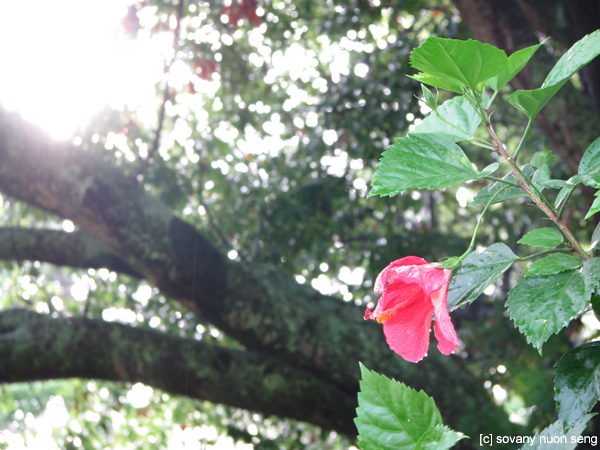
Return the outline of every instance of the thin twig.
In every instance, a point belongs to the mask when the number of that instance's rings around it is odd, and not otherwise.
[[[164,121],[165,112],[166,104],[170,96],[168,83],[165,87],[163,95],[163,100],[159,114],[158,122],[153,141],[152,146],[146,158],[142,160],[142,162],[135,175],[135,179],[142,174],[146,169],[148,165],[157,151],[159,147],[161,134]]]
[[[261,215],[261,209],[260,205],[257,205],[258,230],[255,237],[253,242],[250,256],[249,261],[254,261],[258,253],[261,235],[263,230],[263,223]]]
[[[140,166],[136,172],[135,177],[136,178],[144,172],[157,151],[158,151],[165,116],[166,104],[170,98],[170,91],[168,82],[166,82],[163,94],[163,99],[159,113],[158,123],[153,141],[152,146],[146,158],[142,160]],[[176,59],[179,46],[179,42],[181,30],[181,20],[184,12],[185,0],[180,0],[177,9],[177,14],[176,27],[174,31],[174,38],[173,43],[174,55],[171,61],[167,62],[166,60],[164,63],[164,74],[167,75]]]
[[[199,189],[200,191],[198,196],[200,204],[204,209],[209,220],[209,224],[214,231],[220,239],[223,246],[228,249],[232,249],[232,245],[222,232],[215,221],[208,204],[204,201],[203,197],[204,187],[204,169],[203,164],[202,157],[200,157],[198,162],[199,174]]]
[[[228,249],[232,249],[233,247],[229,241],[221,231],[216,222],[213,216],[207,203],[202,199],[200,199],[200,203],[204,208],[208,217],[210,226],[215,232],[218,236],[221,241],[223,246]]]

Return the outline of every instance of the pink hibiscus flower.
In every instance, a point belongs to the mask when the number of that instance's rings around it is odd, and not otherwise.
[[[447,298],[451,269],[437,269],[438,264],[429,263],[420,257],[409,256],[392,262],[378,275],[375,286],[375,292],[383,293],[374,311],[366,310],[365,319],[373,319],[383,324],[383,330],[390,348],[410,362],[418,362],[426,356],[429,344],[432,316],[435,316],[434,330],[440,352],[446,355],[453,353],[460,344],[449,315]]]

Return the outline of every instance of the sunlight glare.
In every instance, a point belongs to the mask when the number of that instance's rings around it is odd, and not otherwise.
[[[0,86],[0,102],[5,108],[18,111],[27,120],[42,126],[56,139],[66,139],[79,127],[85,126],[93,115],[109,104],[135,104],[148,97],[148,91],[154,92],[154,84],[162,74],[162,62],[159,54],[150,50],[149,41],[133,40],[129,41],[119,40],[117,33],[122,19],[127,12],[127,0],[109,0],[102,2],[87,0],[59,0],[52,2],[41,0],[33,0],[28,2],[2,2],[2,13],[5,20],[0,28],[0,60],[4,61],[3,82]]]
[[[469,202],[471,195],[470,191],[466,188],[465,187],[461,187],[457,190],[456,194],[456,198],[460,205],[463,208],[467,206]]]

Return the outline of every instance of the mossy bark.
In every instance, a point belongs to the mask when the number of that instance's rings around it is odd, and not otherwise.
[[[256,353],[207,344],[200,341],[114,323],[82,318],[63,319],[16,309],[0,312],[0,382],[16,382],[76,377],[128,382],[140,382],[173,393],[263,412],[267,415],[273,414],[310,422],[345,433],[352,433],[354,397],[288,366],[283,366],[272,359]]]

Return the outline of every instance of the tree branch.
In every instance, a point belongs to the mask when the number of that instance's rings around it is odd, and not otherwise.
[[[84,232],[78,231],[68,233],[63,231],[44,229],[10,228],[0,228],[0,260],[25,260],[45,262],[61,266],[68,266],[80,268],[106,268],[112,271],[132,276],[136,278],[142,278],[141,274],[120,258],[114,254],[110,248]]]
[[[291,276],[270,266],[235,262],[226,258],[191,225],[181,220],[118,169],[68,144],[55,143],[34,127],[26,124],[19,118],[0,109],[0,190],[24,201],[71,220],[87,232],[106,244],[125,261],[168,296],[183,303],[199,315],[242,343],[247,348],[308,373],[354,396],[358,388],[358,360],[370,368],[394,377],[435,397],[441,412],[450,425],[471,435],[490,431],[489,426],[509,427],[504,413],[492,403],[479,381],[475,381],[458,358],[441,356],[437,350],[432,350],[429,357],[417,366],[403,361],[387,348],[380,325],[363,321],[363,311],[353,305],[321,294],[310,287],[296,283]],[[473,421],[468,414],[476,410],[481,421]]]
[[[0,382],[17,382],[75,377],[134,383],[139,382],[171,393],[280,416],[309,422],[347,434],[353,434],[352,419],[354,415],[355,398],[296,370],[280,365],[275,361],[254,353],[212,345],[195,340],[105,321],[82,318],[54,318],[23,309],[14,309],[0,312]]]

